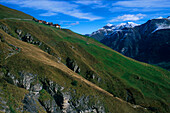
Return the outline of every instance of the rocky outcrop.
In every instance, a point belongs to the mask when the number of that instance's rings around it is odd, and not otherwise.
[[[5,43],[8,44],[11,48],[12,49],[8,49],[8,55],[4,58],[6,59],[20,52],[21,50],[22,49],[18,47],[7,42]]]
[[[92,80],[96,80],[98,82],[102,81],[101,80],[101,78],[96,74],[92,71],[86,71],[86,79],[91,81]]]
[[[47,100],[42,102],[42,104],[46,110],[46,111],[50,113],[55,113],[60,112],[62,111],[58,108],[60,107],[57,107],[57,105],[54,99],[50,100]]]
[[[75,107],[78,112],[81,113],[92,113],[90,112],[99,113],[105,113],[105,109],[101,103],[99,102],[101,101],[99,101],[95,103],[92,102],[92,103],[91,102],[92,97],[93,98],[97,98],[92,96],[91,97],[89,96],[83,96],[81,97],[74,102],[72,103]],[[89,104],[93,104],[93,105],[90,106]]]
[[[25,42],[39,46],[40,48],[41,49],[51,55],[56,56],[54,57],[58,58],[58,62],[62,61],[61,60],[61,58],[56,54],[54,52],[51,48],[50,46],[49,48],[49,46],[38,39],[30,33],[24,31],[20,29],[16,29],[15,32],[18,36],[17,38],[18,38],[23,41]]]
[[[21,72],[19,72],[20,77],[19,80],[18,85],[21,87],[26,88],[24,89],[29,90],[32,82],[34,82],[36,75],[31,74],[33,73],[28,73],[23,71]],[[34,88],[33,87],[33,89],[34,89]]]
[[[29,43],[33,43],[33,36],[32,38],[31,34],[27,33],[23,38],[22,36],[22,40]]]
[[[30,94],[26,94],[24,98],[23,103],[24,104],[23,107],[23,111],[20,112],[25,112],[26,111],[32,113],[45,112],[46,111],[43,106],[42,107],[38,100],[33,94],[29,93]]]
[[[0,32],[0,42],[5,42],[5,38]]]
[[[72,70],[77,73],[80,73],[81,69],[80,68],[77,64],[75,60],[72,60],[68,57],[66,60],[66,66]]]
[[[18,35],[20,37],[22,33],[22,30],[20,29],[16,29],[16,32]]]
[[[5,113],[10,113],[10,110],[8,104],[7,106],[7,101],[2,97],[0,96],[0,112]],[[0,95],[5,95],[4,94],[4,93],[0,88]]]
[[[2,24],[1,23],[0,27],[2,30],[8,34],[10,34],[10,32],[7,26]]]
[[[127,96],[126,97],[126,101],[132,103],[132,104],[136,104],[135,100],[132,93],[129,89],[126,90]]]
[[[43,112],[45,111],[49,113],[86,113],[90,112],[99,113],[105,113],[105,110],[101,102],[99,101],[96,103],[91,100],[98,97],[91,97],[83,95],[82,97],[77,98],[76,95],[76,89],[71,89],[67,91],[63,91],[64,89],[64,87],[59,85],[51,80],[45,79],[37,79],[37,76],[39,75],[33,74],[25,71],[21,71],[17,74],[20,75],[17,77],[8,70],[6,73],[0,75],[3,76],[7,79],[5,79],[8,83],[13,84],[19,87],[24,88],[30,92],[26,94],[23,101],[23,110],[24,111],[20,110],[21,112],[27,111],[28,112],[32,113],[39,112]],[[73,90],[75,91],[70,91]]]

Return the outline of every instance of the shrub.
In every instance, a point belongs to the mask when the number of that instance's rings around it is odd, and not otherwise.
[[[70,83],[74,86],[77,86],[77,83],[79,83],[75,80]]]

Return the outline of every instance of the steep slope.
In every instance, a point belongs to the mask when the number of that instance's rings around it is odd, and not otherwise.
[[[126,112],[126,110],[130,111],[131,112],[139,112],[143,110],[137,109],[135,110],[132,105],[130,105],[125,102],[118,100],[120,99],[114,98],[111,94],[95,85],[72,71],[64,65],[62,63],[58,63],[56,58],[51,56],[38,48],[34,46],[18,40],[11,37],[4,33],[5,32],[0,31],[3,35],[5,38],[5,42],[1,42],[1,46],[4,50],[8,51],[12,48],[8,45],[12,44],[21,49],[21,51],[13,56],[9,57],[8,57],[6,66],[9,68],[7,70],[5,67],[1,67],[2,71],[3,72],[5,71],[3,70],[9,71],[6,73],[2,73],[1,74],[1,82],[2,80],[1,87],[1,92],[6,93],[10,91],[8,90],[15,90],[13,89],[14,87],[17,92],[17,90],[21,92],[20,97],[17,97],[20,95],[15,95],[16,92],[10,92],[12,97],[12,99],[8,98],[8,94],[6,94],[5,99],[6,97],[8,101],[15,101],[11,103],[8,103],[11,108],[12,109],[17,112],[18,112],[23,109],[18,110],[14,109],[17,107],[17,108],[22,107],[22,104],[18,102],[20,102],[26,98],[27,94],[29,95],[27,91],[23,89],[17,89],[16,85],[17,86],[22,88],[22,87],[30,91],[31,92],[36,93],[38,89],[39,88],[33,89],[37,84],[41,84],[43,88],[42,90],[47,90],[49,94],[53,95],[49,90],[51,90],[50,87],[60,87],[64,88],[64,92],[62,89],[63,98],[61,95],[60,99],[64,98],[68,96],[73,96],[72,99],[73,100],[69,99],[74,105],[71,106],[71,108],[66,108],[67,113],[68,112],[78,112],[79,110],[83,112],[83,110],[88,110],[90,111],[91,109],[95,111],[95,109],[100,112]],[[15,83],[16,80],[21,81],[19,80],[23,78],[17,78],[17,73],[14,72],[18,72],[22,73],[23,71],[35,75],[36,73],[37,77],[34,82],[33,84],[32,81],[29,81],[30,78],[25,77],[24,80],[25,79],[26,84],[31,84],[30,87],[27,85],[22,86],[22,82]],[[33,112],[37,111],[41,112],[41,109],[35,110],[36,111],[27,109],[29,108],[24,108],[24,105],[23,108],[24,111]],[[83,98],[93,98],[93,100],[87,100],[89,99],[85,100],[91,102],[84,102]],[[78,85],[71,85],[73,80],[74,81],[76,80],[78,83]],[[41,92],[40,90],[40,94],[39,101],[46,101],[41,99]],[[60,112],[64,111],[64,107],[60,110],[58,107],[58,111]],[[77,101],[80,101],[82,105],[78,105]],[[84,104],[90,108],[83,108]],[[51,85],[46,88],[44,87],[48,84]],[[110,107],[107,105],[110,101],[111,106]],[[50,108],[53,109],[53,105],[49,105]],[[52,82],[52,84],[56,84],[56,86],[54,86],[49,83]],[[36,94],[34,98],[33,96],[32,102],[34,99],[38,94]],[[97,101],[101,103],[99,104],[95,103],[95,101]],[[58,106],[60,106],[57,102],[59,101],[55,100]],[[89,104],[91,104],[96,108],[94,108]],[[106,110],[105,106],[105,104],[108,108]],[[44,106],[48,112],[47,107]],[[26,105],[30,107],[32,105]],[[45,98],[50,98],[46,96]],[[102,108],[97,108],[99,107],[104,107]],[[7,50],[4,48],[8,48]],[[10,77],[14,76],[14,78]],[[36,80],[38,77],[38,81]],[[13,84],[12,86],[9,84]],[[2,97],[5,95],[1,95]],[[33,103],[29,103],[27,104],[31,104]],[[37,106],[39,106],[44,107],[40,105]],[[60,91],[59,89],[56,90]],[[9,62],[10,66],[8,64]],[[55,93],[55,91],[52,92]],[[14,102],[17,101],[17,103]],[[61,104],[63,104],[62,101]],[[48,83],[43,83],[46,82]],[[89,107],[91,106],[92,108]]]
[[[4,98],[10,101],[13,100],[13,103],[6,103],[13,109],[22,107],[22,100],[28,101],[34,103],[38,103],[34,106],[41,106],[42,110],[35,107],[34,111],[55,112],[56,109],[61,112],[78,112],[87,110],[89,112],[146,112],[150,111],[159,112],[168,112],[169,110],[168,106],[169,102],[168,100],[169,90],[169,72],[163,69],[133,60],[120,54],[119,53],[91,38],[82,36],[67,29],[58,29],[31,21],[21,20],[7,20],[1,19],[0,23],[2,30],[0,30],[1,36],[1,57],[1,89],[6,95]],[[9,87],[21,87],[15,90],[23,90],[20,97],[11,92],[10,98],[7,94],[8,90],[14,90]],[[30,112],[26,103],[24,103],[23,109]],[[132,103],[128,105],[125,101]],[[14,103],[17,101],[17,108]],[[33,94],[37,94],[39,96],[34,96]],[[134,106],[136,105],[139,105],[143,107]]]
[[[169,46],[170,40],[170,20],[167,18],[164,18],[160,19],[153,19],[139,26],[131,27],[125,26],[122,30],[121,28],[117,29],[113,29],[111,33],[104,36],[98,36],[103,38],[99,41],[102,42],[102,43],[121,53],[123,53],[122,54],[140,61],[152,64],[162,65],[163,68],[169,69],[169,62],[170,44]],[[97,33],[95,37],[92,32],[91,38],[92,37],[94,38],[99,35]]]
[[[9,8],[0,4],[0,19],[4,19],[6,18],[10,19],[8,18],[15,19],[13,18],[17,19],[15,18],[24,19],[32,19],[33,17],[20,11],[19,11],[12,9]]]

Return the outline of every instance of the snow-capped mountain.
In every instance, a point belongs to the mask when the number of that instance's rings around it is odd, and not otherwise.
[[[122,30],[125,28],[132,28],[136,26],[138,26],[140,25],[132,22],[128,22],[126,23],[122,23],[118,25],[114,25],[109,23],[96,31],[89,35],[89,36],[94,38],[100,41],[106,36],[112,34],[114,32]]]
[[[118,25],[108,24],[106,25],[102,28],[92,33],[90,36],[98,40],[104,44],[121,53],[127,56],[135,59],[141,61],[153,64],[159,64],[163,62],[164,62],[164,64],[168,62],[170,65],[170,17],[166,17],[168,18],[160,18],[148,20],[147,22],[141,25],[136,24],[132,22],[124,23]],[[164,66],[161,67],[165,67],[165,64]],[[170,69],[170,67],[167,68]]]

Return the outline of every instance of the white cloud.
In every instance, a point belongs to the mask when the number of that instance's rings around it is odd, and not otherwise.
[[[79,23],[79,21],[74,22],[76,23],[72,23],[69,25],[78,25]]]
[[[112,3],[112,7],[109,10],[109,11],[114,12],[128,12],[126,11],[131,12],[149,12],[158,11],[165,10],[169,11],[170,7],[170,1],[168,0],[127,0],[123,1],[118,1],[114,3]]]
[[[52,16],[57,15],[57,13],[49,12],[47,13],[43,13],[39,15],[41,16]]]
[[[78,5],[69,3],[69,2],[64,1],[60,1],[44,0],[39,1],[35,0],[14,0],[16,1],[12,0],[5,0],[2,2],[7,3],[16,4],[20,6],[20,7],[24,7],[31,8],[39,10],[45,10],[49,12],[53,15],[55,13],[60,13],[71,16],[81,19],[86,19],[91,21],[95,20],[102,19],[102,17],[96,16],[90,13],[85,13],[80,10]],[[46,15],[46,14],[47,13],[43,14]]]
[[[71,26],[69,27],[80,24],[80,21],[60,21],[60,24],[67,26]],[[81,21],[84,22],[86,21]]]
[[[131,14],[126,14],[122,16],[117,16],[119,17],[114,18],[108,22],[124,21],[136,21],[141,19],[145,16],[147,15],[141,14],[140,13],[135,15]]]
[[[85,5],[91,5],[91,8],[95,9],[96,8],[105,8],[109,5],[103,3],[103,0],[78,0],[73,2],[76,2],[74,3]]]
[[[131,7],[140,7],[145,8],[149,7],[154,8],[152,7],[156,8],[160,7],[163,8],[161,7],[167,8],[165,7],[169,8],[170,6],[170,1],[168,0],[133,0],[129,1],[128,0],[124,1],[119,1],[115,3],[112,4],[112,6],[116,6]]]
[[[73,2],[85,5],[98,4],[101,2],[97,0],[77,0],[79,1],[75,1]]]

